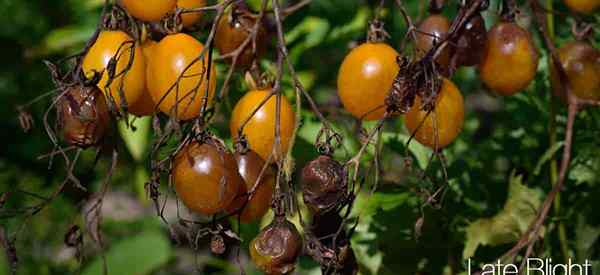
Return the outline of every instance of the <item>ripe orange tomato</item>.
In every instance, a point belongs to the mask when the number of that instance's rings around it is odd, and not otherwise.
[[[121,5],[125,8],[129,14],[143,21],[158,21],[164,16],[171,11],[176,7],[176,0],[120,0]]]
[[[228,212],[233,212],[238,210],[243,207],[240,217],[240,222],[248,223],[264,216],[270,207],[274,190],[275,180],[275,175],[273,170],[269,166],[261,176],[261,172],[265,163],[261,157],[251,150],[243,154],[237,153],[234,156],[237,162],[238,171],[245,183],[241,185],[236,198],[227,209]],[[248,202],[249,191],[250,193],[255,185],[257,186]],[[258,181],[260,175],[260,181]]]
[[[211,64],[210,74],[206,73],[209,59],[206,52],[202,60],[197,60],[204,46],[192,36],[182,33],[165,36],[152,50],[153,57],[149,61],[147,85],[154,101],[162,112],[181,120],[189,120],[199,115],[205,99],[207,100],[207,105],[210,106],[216,87],[216,72],[215,65]],[[179,84],[175,85],[179,77],[185,71],[184,77],[180,78]],[[186,69],[196,59],[195,63]]]
[[[144,91],[140,99],[130,105],[128,111],[132,114],[139,116],[145,116],[154,113],[155,105],[147,86],[146,85]],[[150,60],[153,56],[152,55],[152,48],[158,43],[148,38],[141,46],[142,52],[146,61]],[[146,62],[146,72],[148,67],[148,62]],[[145,84],[148,83],[146,79]],[[148,76],[147,72],[145,76]]]
[[[339,70],[337,82],[338,94],[342,102],[345,109],[358,119],[371,120],[375,120],[383,118],[385,111],[385,99],[391,89],[393,81],[399,69],[396,58],[399,54],[391,47],[384,43],[365,43],[353,49],[346,57],[345,57]]]
[[[488,33],[488,38],[486,43],[484,57],[479,67],[481,80],[491,89],[500,95],[509,96],[514,94],[526,88],[535,76],[538,63],[538,55],[529,32],[514,23],[504,22],[500,22],[493,27]]]
[[[195,12],[191,13],[187,13],[181,14],[182,23],[184,27],[190,27],[192,26],[200,20],[202,16],[202,12]],[[206,6],[206,0],[177,0],[177,8],[182,8],[187,9],[198,8]]]
[[[585,14],[592,14],[599,6],[600,8],[600,1],[596,0],[564,0],[563,2],[573,11]]]
[[[445,37],[450,27],[450,23],[447,17],[439,14],[434,14],[429,16],[419,24],[418,29],[420,31],[417,35],[416,46],[418,50],[417,53],[421,56],[425,55],[434,45],[434,39],[436,43],[440,43],[443,37]],[[449,49],[447,46],[437,58],[437,61],[443,68],[448,66],[449,62]]]
[[[145,69],[146,63],[142,51],[132,38],[124,32],[120,31],[102,31],[83,59],[82,68],[86,76],[91,77],[96,72],[101,72],[102,76],[97,86],[103,91],[105,95],[109,95],[114,99],[114,103],[119,107],[121,103],[120,91],[121,85],[128,105],[132,105],[142,97],[145,89],[145,80],[146,76]],[[115,77],[108,87],[109,74],[106,68],[109,62],[113,57],[117,60],[114,75]],[[132,50],[133,52],[133,60],[129,68]]]
[[[175,157],[173,164],[172,173],[175,189],[179,197],[187,207],[191,210],[204,215],[210,215],[221,211],[232,202],[237,193],[242,180],[237,171],[235,161],[231,154],[225,152],[221,152],[213,145],[193,142],[182,149]]]
[[[417,97],[413,106],[405,115],[405,120],[406,126],[411,134],[414,133],[414,138],[420,143],[431,148],[436,149],[442,148],[453,142],[460,132],[461,132],[464,120],[464,103],[462,95],[456,86],[449,79],[444,79],[435,104],[434,111],[429,112],[421,109],[422,105],[421,99]],[[436,140],[436,132],[437,134],[437,143]]]
[[[570,89],[578,98],[592,100],[600,100],[600,51],[585,42],[576,41],[568,43],[559,49],[559,57],[563,68],[568,78]],[[553,65],[550,70],[553,89],[554,94],[566,99],[561,86],[559,77],[556,70]]]
[[[276,95],[272,95],[258,110],[248,121],[244,127],[243,132],[249,144],[249,147],[267,161],[272,152],[275,140],[276,106]],[[239,100],[233,110],[230,125],[231,137],[238,138],[238,131],[242,125],[266,97],[270,96],[271,90],[254,90],[247,93]],[[290,141],[292,137],[295,125],[295,115],[292,107],[288,100],[283,96],[281,97],[280,128],[280,147],[276,150],[272,160],[277,160],[282,159],[287,152]]]

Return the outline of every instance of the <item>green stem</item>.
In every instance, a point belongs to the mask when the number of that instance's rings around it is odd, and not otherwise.
[[[560,247],[564,263],[567,263],[569,258],[568,246],[565,226],[561,218],[558,218],[558,236],[560,244]],[[551,96],[550,110],[549,131],[550,147],[553,147],[556,142],[556,125],[555,121],[556,111],[556,101],[554,96]],[[546,0],[547,18],[547,28],[551,39],[554,39],[554,27],[553,4],[553,0]],[[558,169],[557,160],[553,158],[550,163],[550,178],[551,184],[557,183]],[[561,211],[560,212],[561,204],[560,193],[558,193],[553,204],[554,212],[557,217],[560,217]],[[548,67],[553,66],[551,58],[548,58]]]

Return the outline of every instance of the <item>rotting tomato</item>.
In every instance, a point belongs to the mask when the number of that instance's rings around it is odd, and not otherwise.
[[[588,14],[592,14],[599,6],[600,8],[600,1],[596,0],[563,0],[564,3],[572,10],[579,13]]]
[[[207,143],[201,144],[197,142],[192,142],[183,148],[175,157],[173,164],[172,173],[175,189],[179,197],[188,208],[193,211],[201,214],[208,215],[214,214],[223,210],[231,203],[236,195],[239,188],[243,181],[237,171],[235,160],[232,155],[226,152],[222,152],[215,146]]]
[[[301,178],[303,198],[304,202],[313,213],[319,213],[326,212],[340,205],[347,191],[344,169],[340,163],[336,161],[328,155],[321,155],[307,164],[303,169]]]
[[[516,24],[511,22],[499,22],[489,31],[483,59],[479,66],[481,80],[492,90],[500,95],[507,96],[513,95],[518,92],[526,88],[534,78],[537,70],[538,60],[538,54],[529,32]]]
[[[199,55],[205,46],[190,35],[179,33],[164,37],[152,50],[153,57],[149,61],[147,85],[152,98],[162,112],[181,120],[187,120],[197,117],[200,113],[204,104],[210,107],[216,88],[216,71],[214,63],[210,67],[210,73],[206,73],[209,63],[208,53],[204,53],[204,59],[199,59]]]
[[[267,274],[271,275],[286,274],[290,273],[295,269],[295,265],[302,249],[302,238],[294,225],[283,217],[275,217],[274,221],[266,227],[262,229],[260,233],[251,242],[249,248],[251,258],[258,268]]]
[[[452,60],[453,66],[473,66],[479,64],[482,60],[484,55],[486,40],[487,42],[487,32],[485,26],[485,22],[482,16],[478,13],[469,18],[458,36],[453,40],[449,46],[451,50],[450,53]]]
[[[143,94],[140,99],[130,105],[128,111],[132,114],[139,116],[143,116],[150,115],[154,112],[155,108],[155,104],[148,89],[147,84],[147,78],[144,85],[146,85]],[[152,50],[154,46],[158,43],[148,38],[141,46],[142,52],[145,59],[147,61],[154,57],[152,55]],[[146,62],[146,72],[148,68],[148,62]],[[145,76],[148,76],[147,72]]]
[[[367,42],[355,48],[345,57],[339,70],[337,81],[338,94],[345,109],[358,119],[371,120],[375,120],[383,118],[385,111],[385,100],[392,86],[393,81],[400,68],[396,62],[398,54],[396,50],[384,43],[371,43]]]
[[[131,15],[143,21],[158,21],[168,13],[172,11],[176,6],[176,0],[119,0],[124,9]]]
[[[227,209],[228,212],[238,211],[240,208],[244,207],[239,218],[241,222],[248,223],[264,216],[270,207],[274,189],[275,179],[275,174],[269,165],[261,175],[261,172],[265,164],[264,160],[254,151],[250,150],[244,153],[238,153],[234,154],[237,163],[238,171],[245,183],[241,185],[236,198]],[[250,193],[254,188],[254,192],[249,199]]]
[[[86,76],[91,77],[95,72],[102,73],[101,78],[97,85],[104,93],[108,97],[112,98],[117,107],[121,107],[121,102],[120,89],[122,89],[127,105],[132,105],[142,97],[145,89],[145,84],[146,74],[145,69],[146,63],[141,49],[129,35],[121,31],[101,31],[98,36],[97,39],[86,54],[82,63],[82,68]],[[110,73],[107,68],[111,60],[115,60],[114,73],[112,81],[109,83]]]
[[[68,144],[77,146],[81,148],[87,148],[98,144],[101,140],[109,127],[110,117],[107,105],[104,97],[99,89],[94,86],[87,87],[79,85],[75,85],[67,88],[57,103],[57,111],[61,128],[63,133],[64,139]]]
[[[453,142],[461,131],[464,121],[464,100],[458,88],[449,79],[444,79],[442,85],[435,101],[435,105],[431,111],[425,110],[420,98],[416,97],[414,104],[410,110],[405,114],[405,123],[410,134],[414,134],[414,138],[420,143],[434,149],[439,149],[444,147]]]
[[[570,90],[579,98],[590,100],[600,100],[600,51],[594,48],[588,43],[579,41],[575,41],[566,44],[559,49],[559,58],[568,80]],[[553,89],[554,94],[566,100],[566,97],[560,83],[560,80],[555,67],[553,65],[550,70]]]
[[[217,34],[215,38],[215,44],[221,55],[226,55],[231,54],[239,48],[251,35],[253,29],[257,23],[257,19],[252,17],[244,11],[234,11],[223,16],[220,20],[217,27]],[[250,40],[246,43],[245,47],[239,55],[235,64],[241,68],[246,68],[250,66],[254,60],[260,58],[264,53],[267,47],[267,32],[262,22],[258,22],[259,26],[256,34],[255,41]],[[233,63],[233,57],[224,58],[229,63]],[[257,47],[253,51],[253,44]]]
[[[201,12],[193,12],[181,14],[182,25],[185,27],[190,27],[196,24],[201,18],[203,13]],[[177,0],[177,8],[190,9],[196,8],[200,8],[206,6],[206,0]]]
[[[271,89],[265,89],[263,90],[254,90],[247,93],[238,101],[233,110],[230,122],[230,130],[233,138],[238,138],[240,128],[247,119],[248,121],[244,127],[242,133],[246,138],[250,148],[253,150],[265,160],[269,160],[275,144],[276,109],[277,95],[271,95]],[[280,115],[280,143],[273,156],[270,160],[275,161],[282,159],[287,152],[293,133],[295,126],[295,115],[292,106],[285,96],[281,96]],[[259,105],[269,96],[271,97],[261,106]],[[258,109],[251,118],[249,118],[257,108]]]
[[[416,41],[417,53],[420,56],[424,56],[435,44],[440,43],[449,31],[450,25],[448,18],[440,14],[433,14],[424,19],[418,26],[419,34],[418,32]],[[447,67],[449,63],[449,48],[445,47],[436,60],[437,62],[443,69]]]

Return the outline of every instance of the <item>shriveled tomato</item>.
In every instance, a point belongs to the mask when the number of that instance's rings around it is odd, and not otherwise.
[[[87,77],[91,77],[96,72],[102,73],[102,77],[97,85],[106,95],[112,97],[117,106],[121,106],[121,101],[120,90],[122,89],[127,105],[133,105],[141,98],[144,92],[146,75],[145,69],[146,63],[141,49],[129,35],[121,31],[102,31],[83,59],[82,68]],[[110,80],[109,71],[107,68],[111,60],[116,60],[112,80]]]
[[[252,260],[260,270],[270,275],[289,274],[295,269],[295,265],[302,249],[302,238],[294,225],[282,217],[275,217],[275,220],[269,225],[261,230],[261,232],[250,243],[249,249]]]
[[[176,7],[176,0],[120,0],[121,5],[126,9],[129,14],[141,20],[146,21],[158,21],[164,16],[171,11]]]
[[[154,113],[155,108],[155,104],[152,98],[147,86],[146,85],[144,91],[140,99],[130,105],[128,111],[132,114],[139,116],[145,116]],[[152,51],[153,47],[158,43],[154,41],[149,39],[141,45],[142,52],[146,61],[150,60],[152,57]],[[148,62],[146,62],[146,71],[148,67]],[[148,83],[146,79],[145,84]],[[148,74],[145,75],[148,76]]]
[[[256,90],[246,93],[237,103],[233,110],[230,122],[230,128],[231,134],[234,138],[238,138],[238,132],[243,123],[249,118],[247,123],[244,127],[242,132],[245,136],[248,142],[250,148],[260,155],[263,159],[267,160],[273,151],[275,143],[276,109],[276,96],[274,95],[267,100],[264,105],[260,106],[261,102],[270,95],[271,89],[265,90]],[[288,100],[283,96],[281,97],[280,128],[280,146],[276,150],[272,160],[279,160],[286,154],[292,137],[295,125],[295,115],[292,107]],[[250,118],[250,117],[257,108],[259,110]]]
[[[197,142],[193,142],[182,149],[176,156],[173,163],[172,173],[175,189],[179,197],[189,209],[198,213],[206,215],[210,215],[224,210],[233,200],[242,182],[242,180],[237,171],[235,160],[231,154],[219,151],[214,145],[208,144],[200,144]]]
[[[391,89],[393,81],[399,69],[396,58],[399,54],[391,47],[384,43],[365,43],[353,49],[346,57],[345,57],[339,70],[337,81],[338,94],[342,102],[345,109],[357,118],[367,120],[375,120],[383,118],[385,111],[385,99]]]
[[[479,67],[481,80],[491,89],[500,95],[509,96],[514,94],[526,88],[535,76],[537,70],[538,60],[538,54],[529,32],[514,23],[506,22],[500,22],[489,31],[483,60]]]
[[[208,73],[208,53],[204,53],[204,59],[199,59],[199,55],[205,46],[190,35],[180,33],[164,37],[152,50],[152,57],[149,61],[147,85],[154,101],[162,112],[181,120],[188,120],[198,116],[204,104],[210,107],[216,86],[216,74],[215,65],[211,64],[210,73]]]
[[[190,27],[197,23],[201,18],[203,13],[201,12],[193,12],[189,13],[185,13],[181,14],[182,23],[184,27]],[[196,8],[200,8],[206,6],[206,0],[177,0],[177,8],[189,9]]]
[[[559,49],[559,57],[564,71],[567,77],[570,89],[578,98],[592,100],[600,100],[600,51],[594,48],[588,43],[579,41],[575,41],[566,44]],[[560,81],[556,68],[551,67],[551,78],[554,94],[566,99],[562,89]]]
[[[405,116],[405,122],[410,134],[414,134],[414,138],[420,143],[431,148],[442,148],[453,142],[458,135],[462,130],[464,119],[464,100],[458,88],[448,79],[444,79],[432,111],[422,110],[423,106],[421,99],[417,97],[413,106]]]
[[[269,210],[274,190],[275,178],[275,172],[268,166],[261,176],[261,172],[265,164],[264,160],[252,150],[245,153],[236,153],[234,156],[236,160],[239,173],[244,180],[245,184],[240,185],[240,189],[236,198],[228,208],[228,212],[232,212],[237,211],[243,207],[240,217],[241,222],[248,223],[262,217]]]

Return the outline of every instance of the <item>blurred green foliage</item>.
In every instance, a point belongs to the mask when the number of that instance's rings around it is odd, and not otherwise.
[[[95,29],[103,2],[99,0],[35,1],[0,0],[0,39],[3,59],[0,68],[0,88],[2,143],[0,162],[0,192],[12,192],[0,215],[2,227],[10,234],[17,232],[18,274],[102,274],[102,254],[106,258],[109,274],[238,274],[234,251],[228,258],[210,256],[204,239],[195,252],[186,244],[179,245],[169,240],[165,226],[160,222],[142,187],[148,176],[147,160],[151,136],[150,119],[136,120],[136,133],[121,126],[115,130],[120,156],[117,170],[111,182],[102,228],[106,245],[103,252],[85,235],[82,262],[78,261],[74,249],[64,246],[63,237],[72,224],[85,225],[83,214],[86,202],[98,188],[108,169],[109,156],[102,156],[94,166],[95,152],[85,152],[75,172],[88,191],[69,186],[54,202],[23,225],[22,215],[27,208],[41,202],[55,190],[65,177],[62,161],[57,157],[49,168],[47,158],[37,158],[53,149],[43,129],[42,118],[49,99],[29,108],[35,119],[35,128],[27,135],[19,128],[15,106],[54,89],[42,59],[56,60],[79,51]],[[507,98],[497,97],[485,90],[473,68],[460,69],[453,79],[466,98],[467,116],[464,129],[458,140],[444,151],[447,163],[448,192],[444,194],[441,209],[421,208],[422,198],[414,191],[431,189],[444,183],[439,161],[429,162],[430,150],[414,142],[406,148],[408,137],[401,118],[390,120],[384,128],[382,166],[384,171],[377,193],[360,193],[352,215],[361,217],[352,242],[363,274],[460,274],[464,272],[463,253],[472,254],[476,263],[492,261],[511,246],[516,228],[519,234],[531,218],[531,214],[509,209],[513,204],[539,206],[538,195],[551,189],[550,167],[561,155],[563,143],[550,144],[550,135],[562,140],[566,121],[566,108],[550,96],[546,50],[541,50],[539,71],[535,80],[523,93]],[[366,26],[378,1],[314,0],[312,4],[286,19],[285,26],[290,55],[302,82],[344,138],[343,149],[337,151],[336,157],[342,162],[357,152],[360,144],[355,135],[355,121],[342,111],[336,92],[337,68],[350,47],[365,40]],[[580,262],[589,259],[595,261],[596,273],[600,264],[600,216],[597,199],[600,194],[600,110],[587,108],[576,117],[572,164],[560,201],[551,213],[543,241],[542,255],[556,259],[573,258]],[[315,115],[307,109],[302,112],[302,124],[294,152],[297,168],[317,155],[312,144],[321,126]],[[227,124],[228,115],[235,102],[246,90],[242,76],[236,75],[230,92],[212,130],[231,145]],[[406,28],[398,9],[387,0],[382,15],[391,38],[387,42],[398,49]],[[259,224],[242,225],[241,263],[249,274],[257,274],[246,255],[247,242],[259,231]],[[436,185],[403,173],[405,151],[415,159],[414,165],[428,170]],[[571,16],[554,16],[556,41],[560,45],[573,39],[570,33]],[[417,21],[426,15],[426,1],[405,1],[409,12]],[[316,264],[304,256],[299,263],[298,274],[319,274]],[[498,2],[491,1],[490,10],[484,14],[488,28],[497,20]],[[566,227],[567,256],[563,254],[558,233],[559,222]],[[538,46],[542,44],[525,9],[520,21],[533,32]],[[415,239],[415,221],[425,216],[420,239]],[[450,1],[444,13],[452,17],[456,12],[456,1]],[[550,1],[560,15],[568,11],[560,1]],[[9,274],[6,258],[0,256],[0,274]],[[285,92],[292,98],[291,78],[285,77]],[[600,31],[594,28],[595,47],[600,46]],[[600,13],[585,18],[598,26]],[[263,65],[272,71],[272,51]],[[227,68],[220,63],[218,67],[222,79]],[[508,231],[511,235],[498,241],[495,237]],[[484,239],[474,240],[469,246],[469,237],[475,234]],[[375,178],[367,176],[364,180],[369,187]],[[364,158],[365,163],[374,157],[371,150]],[[260,1],[253,0],[249,3],[255,7]],[[511,217],[498,222],[498,217]]]

